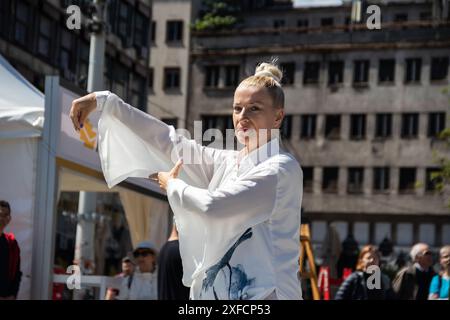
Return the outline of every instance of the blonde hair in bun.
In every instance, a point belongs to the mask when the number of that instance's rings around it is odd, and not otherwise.
[[[254,76],[258,77],[261,76],[265,76],[273,78],[280,85],[283,74],[282,72],[275,64],[263,62],[264,63],[259,64],[256,68]]]
[[[272,59],[272,62],[262,62],[256,67],[255,74],[245,79],[240,83],[238,87],[245,86],[251,86],[259,88],[266,88],[269,94],[272,98],[274,103],[274,107],[280,108],[284,108],[284,93],[281,84],[283,73],[276,64],[276,59]]]

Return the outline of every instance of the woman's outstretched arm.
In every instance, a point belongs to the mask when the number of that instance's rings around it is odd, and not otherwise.
[[[73,101],[70,116],[76,130],[81,129],[89,114],[95,110],[101,112],[99,123],[99,153],[105,177],[110,187],[129,177],[139,177],[146,178],[149,174],[160,171],[166,171],[173,166],[179,158],[183,158],[185,177],[190,182],[198,186],[207,186],[214,172],[214,164],[220,162],[222,150],[203,147],[195,141],[186,138],[176,133],[175,129],[152,116],[137,109],[126,103],[116,95],[108,91],[99,91]],[[192,158],[196,161],[188,161]]]

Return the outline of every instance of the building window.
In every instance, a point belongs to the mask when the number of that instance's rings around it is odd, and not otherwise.
[[[0,35],[1,35],[7,38],[9,34],[9,27],[10,11],[10,7],[9,0],[2,0],[4,1],[0,1]]]
[[[52,46],[52,29],[53,31],[52,25],[52,21],[46,17],[44,16],[40,16],[39,26],[38,45],[37,52],[41,55],[46,58],[50,58]]]
[[[151,24],[151,42],[154,43],[155,43],[156,39],[156,26],[157,26],[155,21],[152,21]]]
[[[122,45],[126,48],[130,47],[132,44],[131,30],[132,24],[132,9],[130,5],[124,2],[119,2],[118,18],[117,23],[117,33],[122,41]]]
[[[134,45],[138,47],[139,48],[147,48],[148,46],[148,27],[149,21],[148,23],[148,18],[143,15],[144,14],[137,13],[135,16],[134,40]]]
[[[181,74],[180,68],[164,68],[164,90],[176,90],[180,89],[180,72]]]
[[[405,82],[408,83],[415,83],[420,82],[421,74],[421,62],[422,62],[420,58],[408,58],[410,59],[406,59],[406,65]]]
[[[292,115],[285,115],[284,120],[283,118],[282,124],[280,128],[280,133],[282,138],[289,139],[291,138],[292,128]]]
[[[295,63],[291,62],[289,63],[282,63],[281,62],[280,67],[283,72],[282,84],[289,85],[290,85],[294,84],[295,74]]]
[[[442,183],[442,179],[440,178],[438,174],[441,171],[437,168],[427,168],[426,171],[426,181],[425,190],[428,192],[435,192],[437,189],[437,185],[441,183]]]
[[[329,63],[329,76],[328,83],[329,85],[333,85],[338,84],[343,82],[344,61],[332,61],[330,62]]]
[[[408,113],[402,115],[402,138],[405,138],[409,139],[413,138],[417,138],[418,132],[418,125],[419,115],[416,113]]]
[[[133,74],[132,84],[131,91],[131,101],[133,106],[145,112],[147,111],[146,104],[146,87],[145,78],[137,74]]]
[[[391,136],[392,134],[392,115],[390,114],[384,113],[382,114],[377,114],[376,117],[376,128],[375,137],[378,138],[387,138]]]
[[[403,13],[399,13],[401,14],[395,14],[394,17],[394,22],[403,22],[408,21],[408,15]]]
[[[170,126],[172,126],[176,129],[178,126],[177,127],[178,122],[178,119],[176,118],[162,118],[161,121]]]
[[[172,21],[167,21],[166,30],[166,42],[181,42],[183,38],[183,21],[179,20],[170,20]]]
[[[237,86],[239,82],[239,66],[226,66],[225,69],[225,86],[228,87],[233,87],[233,88]]]
[[[347,189],[348,193],[362,193],[363,191],[364,169],[360,167],[355,167],[357,168],[349,168],[348,171],[348,185]]]
[[[302,115],[301,118],[301,138],[304,139],[314,139],[316,135],[316,115]]]
[[[149,92],[153,92],[154,90],[154,69],[152,68],[149,69],[148,84]]]
[[[360,140],[365,139],[366,131],[366,116],[363,114],[352,114],[351,116],[350,129],[350,139],[355,140]]]
[[[205,69],[205,87],[210,88],[217,88],[219,85],[220,67],[218,66],[206,66]]]
[[[354,84],[366,84],[368,83],[369,75],[369,71],[370,61],[368,60],[358,60],[354,62],[354,76],[353,80]]]
[[[333,18],[329,17],[325,18],[322,18],[321,21],[321,26],[324,27],[333,26],[334,22]]]
[[[400,193],[414,193],[416,180],[416,169],[414,168],[400,168],[399,190]]]
[[[60,51],[60,67],[62,71],[64,78],[71,81],[75,81],[73,72],[75,67],[75,54],[76,50],[74,44],[74,38],[72,33],[67,31],[63,29],[61,32]]]
[[[374,191],[379,192],[384,192],[388,191],[390,184],[390,171],[388,167],[375,167],[373,173],[373,187]]]
[[[124,65],[120,63],[116,63],[114,66],[113,79],[113,90],[117,95],[123,99],[128,99],[127,92],[128,94],[129,72],[128,68]]]
[[[303,191],[306,192],[313,192],[313,184],[314,168],[312,167],[302,167],[303,175]]]
[[[341,123],[341,119],[340,115],[327,115],[325,121],[325,137],[328,139],[334,139],[332,140],[340,139]]]
[[[449,58],[447,57],[434,57],[436,58],[432,58],[431,65],[430,80],[444,80],[446,79],[448,74]]]
[[[440,133],[444,130],[445,126],[445,114],[446,113],[443,112],[439,113],[430,113],[428,119],[428,137],[438,137]]]
[[[436,234],[435,225],[431,223],[424,223],[419,225],[419,234],[418,241],[422,243],[425,243],[431,246],[435,245]]]
[[[320,62],[305,62],[305,67],[304,71],[303,80],[304,84],[316,84],[319,82],[320,66]]]
[[[297,27],[302,28],[308,28],[309,24],[309,23],[308,19],[301,19],[297,20]]]
[[[379,72],[378,77],[379,83],[384,83],[388,82],[390,83],[394,82],[395,78],[395,59],[381,59],[379,62]]]
[[[285,20],[279,19],[275,20],[273,22],[273,27],[276,29],[285,27]]]
[[[110,56],[107,54],[106,53],[104,64],[105,62],[104,69],[104,89],[107,90],[112,90],[112,86],[113,68],[113,64],[111,56]],[[87,86],[87,79],[86,81],[86,88]]]
[[[87,81],[89,65],[89,61],[90,47],[89,43],[84,41],[80,41],[78,46],[79,50],[78,74],[78,83],[80,87],[86,88],[87,86]],[[108,86],[107,89],[111,89]],[[105,64],[106,66],[106,62],[105,60]]]
[[[322,190],[326,193],[337,193],[338,185],[338,175],[339,169],[336,167],[327,167],[323,169]]]
[[[206,130],[211,129],[218,129],[221,131],[223,139],[227,138],[226,137],[226,133],[227,129],[232,130],[234,129],[232,116],[224,115],[226,116],[218,115],[205,115],[207,116],[202,116],[202,124],[203,132],[204,134]],[[211,141],[204,141],[207,142],[213,142]]]
[[[31,19],[30,10],[31,10],[28,4],[21,2],[17,2],[16,6],[15,21],[15,26],[14,31],[15,29],[14,38],[15,40],[22,45],[26,45],[29,40],[29,26],[31,26],[30,19]]]
[[[397,245],[402,246],[411,246],[413,243],[413,227],[412,223],[398,223],[396,232],[397,236]]]
[[[423,21],[427,21],[431,20],[432,14],[431,16],[431,12],[421,12],[420,15],[420,20]]]

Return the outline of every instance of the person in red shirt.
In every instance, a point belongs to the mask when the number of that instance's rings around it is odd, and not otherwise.
[[[20,249],[13,233],[5,233],[4,230],[11,220],[11,211],[9,203],[3,200],[0,200],[0,300],[12,300],[16,299],[21,279],[22,274],[20,270]]]

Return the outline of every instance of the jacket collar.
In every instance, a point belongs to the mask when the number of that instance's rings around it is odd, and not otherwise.
[[[278,137],[275,137],[263,145],[244,156],[241,160],[238,167],[238,175],[240,175],[247,172],[261,163],[274,156],[279,154],[281,152],[280,147],[280,142]],[[236,154],[236,161],[238,160],[239,154]]]

